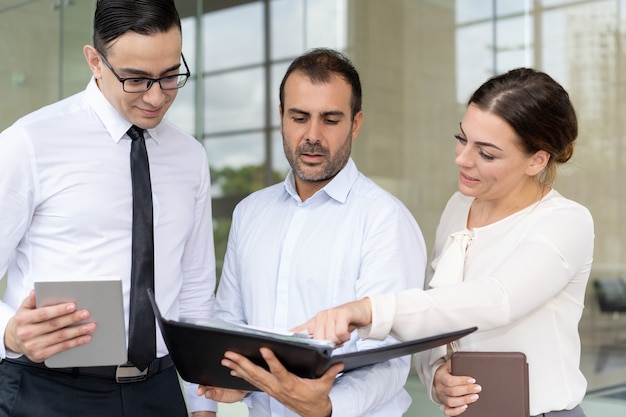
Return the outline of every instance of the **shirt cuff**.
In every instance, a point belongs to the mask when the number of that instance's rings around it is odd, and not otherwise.
[[[208,411],[217,412],[218,408],[218,404],[214,401],[206,398],[203,396],[198,396],[197,393],[198,385],[183,381],[184,389],[187,401],[188,410],[190,414],[194,412],[203,411]]]
[[[5,335],[6,333],[6,329],[11,318],[15,315],[16,311],[4,303],[0,303],[0,334]],[[3,342],[0,346],[0,358],[17,358],[23,355],[8,350]]]
[[[352,404],[352,399],[346,398],[346,395],[334,395],[333,390],[329,391],[329,396],[331,403],[332,409],[331,416],[349,416],[354,414],[354,404]]]
[[[384,340],[391,333],[396,309],[396,293],[389,293],[387,294],[380,294],[373,296],[368,296],[370,299],[372,311],[372,321],[371,325],[362,328],[358,330],[359,336],[364,339],[368,338],[378,340]]]

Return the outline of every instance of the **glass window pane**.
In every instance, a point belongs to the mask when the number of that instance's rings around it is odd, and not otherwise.
[[[458,102],[465,103],[469,98],[472,92],[488,78],[493,75],[493,40],[492,35],[493,31],[491,22],[487,22],[459,28],[456,33],[456,41],[457,89],[457,98]]]
[[[179,89],[175,100],[168,111],[166,115],[167,118],[191,135],[195,135],[195,120],[196,112],[195,97],[196,81],[193,79],[189,79],[183,88]]]
[[[292,0],[273,0],[270,5],[271,9],[271,31],[272,59],[283,59],[289,57],[294,57],[309,49],[316,47],[327,47],[339,49],[345,49],[347,42],[347,4],[345,0],[318,0],[314,1]]]
[[[565,36],[566,28],[566,23],[564,10],[558,8],[557,10],[547,11],[541,14],[542,22],[542,38],[540,41],[540,46],[542,65],[542,70],[546,71],[559,82],[566,80],[568,69],[568,49],[566,46],[567,37]]]
[[[196,21],[195,17],[190,17],[181,19],[182,33],[183,45],[182,50],[193,77],[197,77],[196,70]]]
[[[305,41],[306,49],[317,47],[327,47],[339,49],[345,49],[347,42],[347,5],[345,0],[316,0],[306,2],[306,14]]]
[[[501,73],[511,69],[524,66],[529,67],[533,67],[533,55],[532,50],[533,40],[532,19],[529,15],[507,19],[502,19],[497,21],[496,36],[497,40],[496,57],[496,68],[495,73]]]
[[[274,129],[272,132],[272,160],[273,170],[278,173],[280,178],[284,178],[290,169],[289,164],[285,156],[283,148],[283,142],[281,133],[279,129]]]
[[[276,60],[299,55],[304,50],[303,13],[303,0],[272,0],[270,3],[270,19],[271,59]]]
[[[204,115],[204,125],[205,133],[211,133],[250,129],[261,129],[264,125],[264,99],[265,95],[263,69],[259,67],[254,69],[230,72],[218,75],[210,76],[204,79],[205,102]]]
[[[195,18],[190,17],[181,19],[183,42],[183,53],[192,75],[184,87],[178,90],[176,98],[166,115],[167,118],[180,127],[188,133],[194,135],[196,134],[196,124],[195,126],[196,111],[195,92],[197,84],[197,75],[195,71],[196,58],[195,51],[196,38],[195,34],[196,30]],[[181,73],[185,71],[181,60]]]
[[[496,15],[500,16],[532,10],[533,2],[531,1],[509,0],[496,0]]]
[[[204,57],[203,61],[204,71],[214,71],[238,66],[261,63],[264,57],[263,16],[263,2],[254,2],[245,5],[229,8],[203,15],[203,49]]]
[[[456,0],[455,5],[455,17],[457,23],[466,23],[491,18],[493,14],[493,7],[491,1],[477,0]]]
[[[279,95],[280,84],[289,65],[289,63],[283,63],[271,66],[271,84],[270,88],[271,108],[271,126],[276,127],[280,126],[280,117],[279,113],[280,99]]]
[[[206,150],[209,164],[212,172],[212,197],[222,197],[228,195],[246,195],[253,191],[252,186],[246,185],[238,180],[240,175],[244,175],[243,171],[252,167],[263,167],[265,147],[262,133],[257,133],[217,137],[204,140],[204,146]],[[262,173],[257,182],[263,183]]]
[[[203,141],[207,154],[211,175],[211,189],[212,199],[214,239],[218,277],[220,276],[222,263],[226,250],[233,209],[240,200],[252,192],[265,187],[263,160],[264,150],[262,133],[232,136],[225,136],[208,139]]]
[[[580,2],[580,0],[541,0],[542,6],[547,7],[551,7],[560,5],[564,5],[569,3],[573,3]]]

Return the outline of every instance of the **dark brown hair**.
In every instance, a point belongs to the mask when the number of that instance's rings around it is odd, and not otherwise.
[[[561,85],[545,73],[530,68],[519,68],[491,78],[475,91],[468,103],[476,105],[482,110],[497,115],[508,123],[520,138],[522,147],[527,153],[532,154],[540,150],[546,151],[550,156],[548,164],[539,177],[544,184],[551,185],[556,177],[556,165],[567,162],[573,154],[574,142],[578,133],[577,119],[575,111],[568,94]]]
[[[361,110],[362,102],[362,92],[359,74],[347,56],[342,53],[332,49],[326,48],[316,48],[295,59],[288,68],[281,82],[279,91],[280,107],[284,113],[284,88],[287,78],[294,72],[300,72],[307,76],[313,83],[325,83],[330,81],[331,77],[335,75],[340,77],[350,84],[352,89],[351,107],[352,119]]]
[[[181,28],[180,18],[173,0],[97,0],[93,26],[93,44],[96,50],[105,55],[110,44],[121,36],[130,31],[143,35],[150,35],[169,31],[174,26]]]

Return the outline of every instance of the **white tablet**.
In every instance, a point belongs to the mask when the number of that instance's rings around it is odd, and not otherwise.
[[[89,343],[61,352],[52,356],[44,362],[50,368],[68,367],[120,365],[127,362],[126,338],[121,279],[117,277],[99,277],[83,281],[57,281],[35,282],[35,291],[37,307],[47,306],[67,302],[75,302],[78,309],[87,309],[90,313],[90,318],[84,322],[95,322],[97,327]]]

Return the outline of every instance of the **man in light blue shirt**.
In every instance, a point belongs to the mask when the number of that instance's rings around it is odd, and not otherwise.
[[[401,202],[360,173],[350,156],[352,143],[356,138],[362,125],[361,88],[357,71],[344,55],[328,49],[318,49],[305,54],[291,64],[280,87],[280,116],[285,154],[292,168],[285,181],[252,194],[242,201],[235,209],[223,271],[217,294],[218,310],[222,318],[230,321],[280,330],[288,330],[304,322],[320,310],[361,298],[367,294],[391,292],[411,287],[422,287],[426,256],[423,237],[412,215]],[[315,380],[300,379],[287,372],[269,373],[239,355],[230,358],[224,362],[240,376],[267,392],[255,392],[245,398],[251,416],[369,416],[400,417],[412,402],[404,387],[410,366],[408,356],[345,373],[335,378],[342,366],[332,367],[322,378]],[[368,349],[396,342],[390,337],[382,342],[361,340],[355,332],[334,354]],[[219,401],[230,402],[242,399],[244,392],[203,387],[198,392]],[[268,361],[270,368],[281,367],[271,353]]]

